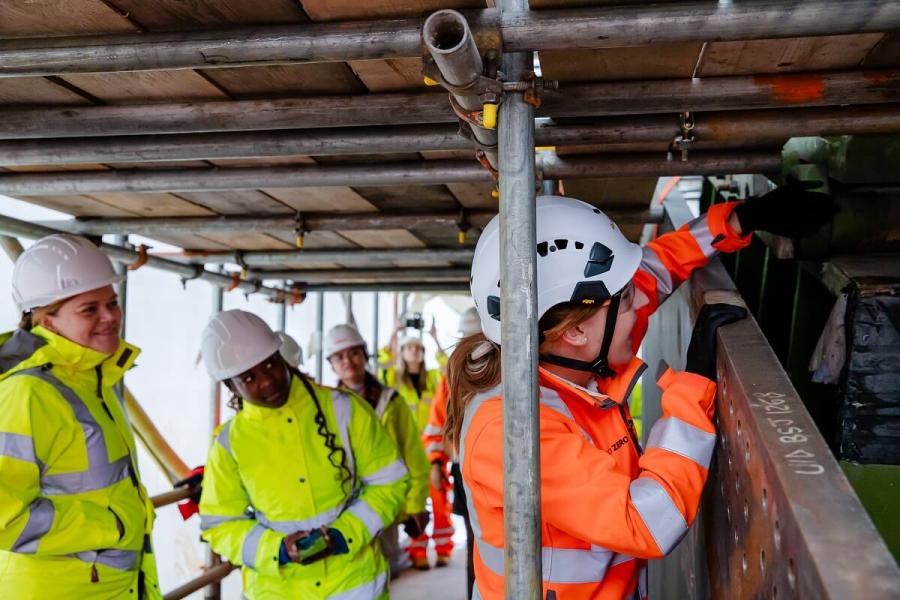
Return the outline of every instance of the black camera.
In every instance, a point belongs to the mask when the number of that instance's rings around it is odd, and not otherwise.
[[[423,330],[425,325],[424,320],[421,313],[414,313],[411,317],[407,317],[405,321],[405,327],[414,329]]]

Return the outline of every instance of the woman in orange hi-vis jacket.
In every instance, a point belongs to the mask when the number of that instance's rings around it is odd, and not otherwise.
[[[699,314],[684,373],[667,369],[657,381],[662,389],[662,417],[650,432],[645,449],[640,448],[629,414],[626,398],[646,366],[634,355],[646,330],[648,316],[696,268],[704,266],[717,251],[733,251],[749,244],[749,228],[735,202],[718,205],[677,231],[660,237],[644,249],[626,240],[609,218],[589,204],[568,198],[540,197],[537,201],[537,257],[540,411],[541,532],[543,597],[549,600],[646,598],[646,559],[664,557],[680,540],[695,518],[716,438],[714,426],[715,328],[743,317],[747,311],[728,305],[709,305]],[[481,234],[473,260],[472,291],[485,333],[462,340],[449,360],[450,394],[444,438],[459,454],[475,540],[476,599],[497,600],[504,597],[503,454],[500,359],[500,310],[499,224],[496,217]],[[802,188],[800,200],[812,200]]]

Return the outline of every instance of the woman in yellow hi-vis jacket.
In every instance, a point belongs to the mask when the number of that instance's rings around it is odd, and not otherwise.
[[[285,598],[361,600],[388,598],[388,566],[375,541],[381,529],[396,519],[408,489],[408,474],[395,446],[368,403],[352,393],[321,386],[286,365],[279,352],[280,340],[258,316],[236,309],[216,315],[203,333],[202,354],[212,378],[224,382],[240,401],[241,411],[218,429],[205,469],[200,507],[202,536],[216,552],[243,568],[243,594],[250,600]]]
[[[430,466],[420,438],[418,424],[398,392],[381,384],[367,369],[368,355],[365,342],[355,325],[339,324],[329,330],[324,339],[324,354],[338,378],[338,386],[356,392],[371,405],[391,438],[395,442],[410,475],[410,487],[399,520],[403,522],[407,533],[412,537],[418,537],[424,532],[428,521],[426,501],[429,495],[429,476]],[[381,536],[381,548],[390,563],[392,575],[396,575],[400,571],[403,552],[399,545],[398,527],[394,525],[385,529]]]
[[[122,316],[112,284],[121,280],[104,254],[88,240],[76,236],[56,235],[37,241],[18,258],[13,274],[12,295],[23,315],[19,330],[0,336],[0,597],[19,600],[44,598],[127,599],[160,598],[150,539],[154,511],[139,477],[132,431],[113,388],[137,357],[138,349],[119,339]]]
[[[441,378],[441,369],[425,369],[424,348],[421,338],[415,335],[401,335],[399,326],[395,331],[388,346],[379,351],[379,363],[385,367],[380,375],[385,385],[398,391],[415,417],[418,428],[418,435],[422,436],[427,426],[433,400],[440,386]],[[445,486],[437,487],[430,485],[429,490],[434,518],[432,528],[432,535],[437,553],[436,566],[442,567],[448,565],[453,549],[452,536],[454,532],[450,518],[450,507]],[[426,555],[430,536],[423,531],[410,541],[407,551],[413,566],[421,571],[431,568]],[[443,367],[447,359],[438,342],[434,323],[430,333],[438,347],[437,360]],[[394,349],[400,353],[395,360]]]

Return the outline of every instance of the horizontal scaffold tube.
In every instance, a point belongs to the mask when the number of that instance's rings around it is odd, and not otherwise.
[[[106,163],[134,163],[152,161],[204,160],[293,156],[360,155],[471,149],[471,142],[459,135],[457,125],[437,123],[424,125],[295,130],[74,138],[9,140],[0,141],[0,166]],[[791,137],[900,132],[900,103],[846,107],[798,108],[694,113],[695,126],[693,134],[699,142],[755,142],[780,141]],[[578,124],[557,124],[546,118],[536,120],[535,142],[539,146],[558,146],[668,142],[681,133],[677,114],[603,117]]]
[[[294,282],[328,284],[349,283],[353,282],[362,283],[377,283],[381,281],[404,282],[412,283],[421,282],[425,283],[442,281],[461,282],[468,283],[471,275],[469,268],[447,267],[414,268],[398,267],[389,267],[377,269],[343,269],[252,271],[253,276],[264,279],[290,280]]]
[[[348,96],[195,102],[170,104],[37,108],[0,110],[0,139],[54,138],[322,128],[447,123],[457,122],[444,93],[386,93]],[[771,108],[788,108],[900,102],[900,70],[877,70],[660,80],[566,84],[557,91],[546,90],[536,116],[553,118],[711,111],[730,111]]]
[[[353,265],[358,267],[382,263],[402,262],[431,263],[461,262],[470,263],[474,254],[474,248],[445,248],[441,249],[417,248],[363,249],[330,249],[254,250],[238,252],[199,252],[195,251],[180,253],[179,258],[186,261],[209,264],[222,263],[241,264],[251,267],[260,267],[287,264],[299,270],[306,266],[336,263]]]
[[[231,288],[236,282],[229,276],[208,271],[197,265],[185,264],[151,255],[146,257],[146,266],[174,273],[187,280],[197,279],[224,288]],[[36,239],[63,231],[24,221],[0,214],[0,233],[12,236]],[[253,282],[241,279],[235,288],[248,293],[259,293],[279,301],[284,301],[290,297],[291,292],[271,287],[259,285]],[[138,252],[121,246],[104,243],[100,246],[112,260],[127,264],[135,263],[142,258]]]
[[[41,222],[45,226],[80,234],[101,235],[110,233],[143,235],[149,237],[161,235],[201,235],[205,234],[295,232],[298,224],[296,215],[274,216],[270,214],[261,215],[202,217],[165,217],[87,218]],[[302,213],[304,231],[349,231],[383,229],[458,228],[461,222],[467,227],[483,227],[495,215],[495,211],[478,210],[474,211],[450,211],[423,213],[384,213],[378,212],[356,213]],[[627,210],[615,209],[606,211],[618,224],[627,225],[661,222],[663,213],[660,208]]]
[[[173,192],[345,186],[383,186],[428,185],[470,182],[492,183],[491,174],[474,161],[452,160],[425,160],[400,162],[278,167],[202,168],[161,170],[78,171],[0,174],[0,194],[16,196],[41,195],[73,195],[106,192]],[[693,152],[689,161],[667,160],[665,153],[567,156],[541,155],[538,167],[546,179],[728,174],[739,173],[764,173],[778,171],[782,166],[779,152]]]
[[[357,283],[349,282],[343,283],[299,284],[298,289],[304,293],[323,292],[442,292],[464,292],[468,294],[470,290],[470,283],[467,278],[466,281],[427,282],[411,282],[389,280],[376,283]]]
[[[192,32],[123,34],[52,38],[6,40],[0,43],[0,76],[41,76],[83,72],[104,72],[227,67],[394,58],[419,56],[422,19],[390,19],[337,23],[317,23]],[[781,0],[744,0],[726,3],[697,0],[655,4],[533,11],[499,11],[495,9],[463,11],[472,27],[499,27],[505,52],[574,48],[585,49],[673,42],[763,39],[888,31],[900,28],[900,5],[893,0],[822,0],[800,3]]]

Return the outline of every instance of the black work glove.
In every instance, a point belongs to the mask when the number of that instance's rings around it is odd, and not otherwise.
[[[757,198],[752,198],[736,207],[734,211],[740,223],[744,236],[756,230],[763,231],[789,238],[800,238],[810,236],[817,232],[820,227],[829,222],[838,209],[833,197],[828,194],[809,191],[822,185],[821,181],[800,181],[789,177],[787,183]]]
[[[411,516],[403,522],[404,529],[407,535],[412,539],[416,538],[425,533],[425,529],[430,519],[430,514],[427,512]]]
[[[688,347],[685,371],[701,375],[715,382],[716,378],[716,332],[719,327],[744,319],[748,313],[745,308],[730,304],[718,303],[704,305],[698,314]]]

